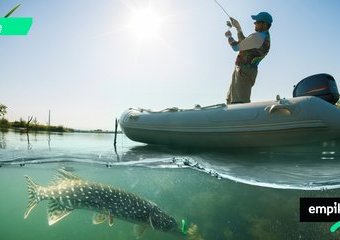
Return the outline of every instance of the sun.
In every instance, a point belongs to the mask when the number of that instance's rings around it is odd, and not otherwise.
[[[148,8],[133,11],[132,14],[130,21],[129,28],[134,35],[139,39],[137,40],[151,40],[155,39],[160,38],[161,29],[162,25],[162,17],[159,15],[157,13],[152,7],[146,7]]]

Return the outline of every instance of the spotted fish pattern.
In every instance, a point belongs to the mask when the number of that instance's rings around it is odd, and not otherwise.
[[[143,227],[150,227],[157,230],[167,232],[171,231],[178,232],[178,225],[175,219],[162,210],[155,204],[134,194],[104,184],[87,181],[73,174],[62,169],[59,169],[55,180],[49,185],[45,187],[37,184],[28,176],[26,176],[29,195],[29,202],[24,217],[26,219],[34,207],[41,201],[48,200],[48,224],[52,225],[69,215],[74,209],[87,209],[95,212],[92,221],[95,225],[108,220],[110,226],[113,226],[113,219],[117,218],[141,225]]]

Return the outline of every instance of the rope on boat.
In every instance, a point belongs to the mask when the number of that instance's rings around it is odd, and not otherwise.
[[[130,108],[130,110],[135,110],[141,112],[155,113],[170,112],[190,111],[195,110],[203,110],[208,109],[219,108],[226,107],[227,105],[223,103],[222,104],[218,104],[206,106],[203,106],[203,107],[198,104],[193,108],[187,109],[181,109],[177,107],[172,107],[164,109],[159,111],[155,111],[150,109],[139,108],[135,109],[136,108]]]

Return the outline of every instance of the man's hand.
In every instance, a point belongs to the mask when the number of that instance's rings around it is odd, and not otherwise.
[[[241,27],[239,23],[236,19],[232,18],[230,18],[232,25],[238,30],[236,31],[241,31]]]
[[[229,31],[225,32],[225,35],[227,38],[231,38],[232,36],[232,35],[231,31],[227,30]]]

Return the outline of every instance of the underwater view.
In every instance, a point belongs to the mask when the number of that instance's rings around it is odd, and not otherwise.
[[[301,197],[340,197],[340,185],[338,143],[334,141],[312,145],[274,148],[240,149],[227,149],[223,152],[186,149],[174,149],[145,145],[131,141],[122,134],[118,134],[117,147],[113,146],[113,134],[95,133],[31,134],[30,135],[9,131],[0,133],[0,210],[2,218],[0,230],[1,239],[138,239],[179,239],[202,240],[243,239],[340,239],[340,231],[330,232],[330,226],[334,223],[315,223],[300,222],[299,202]],[[65,209],[53,203],[56,197],[70,204],[75,210]],[[77,198],[73,200],[64,191],[68,191],[66,184]],[[94,214],[98,208],[106,210],[107,214]],[[79,199],[83,189],[90,193]],[[95,200],[98,205],[92,205],[87,198]],[[99,202],[95,199],[107,199],[111,200]],[[109,204],[117,206],[109,211]],[[115,193],[123,196],[117,200]],[[56,195],[53,201],[52,191]]]

